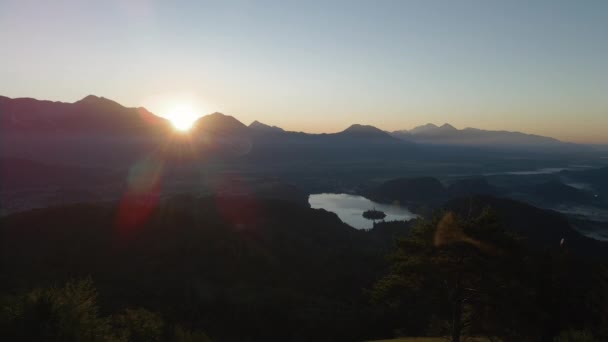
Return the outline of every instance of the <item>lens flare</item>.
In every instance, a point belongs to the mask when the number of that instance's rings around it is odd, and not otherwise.
[[[143,158],[130,169],[127,181],[127,190],[120,202],[117,217],[117,225],[118,233],[117,238],[122,242],[127,242],[135,236],[139,229],[149,218],[158,206],[160,195],[163,166],[163,162],[157,158],[153,157]]]

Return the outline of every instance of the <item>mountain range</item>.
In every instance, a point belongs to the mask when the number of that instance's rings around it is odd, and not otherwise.
[[[400,130],[391,132],[392,135],[401,139],[418,143],[443,145],[496,146],[557,146],[567,144],[554,138],[518,132],[495,130],[485,130],[469,127],[462,129],[458,129],[447,123],[440,126],[430,123],[410,130]]]
[[[11,98],[0,96],[0,125],[3,135],[17,135],[22,137],[29,134],[62,136],[79,135],[83,134],[97,136],[119,136],[123,135],[138,136],[149,134],[158,134],[169,127],[169,122],[165,119],[153,114],[142,107],[136,108],[128,108],[106,98],[89,95],[79,101],[72,103],[46,101],[29,98]]]
[[[0,121],[3,133],[52,132],[67,134],[79,132],[118,135],[122,133],[136,134],[157,128],[170,130],[170,123],[165,119],[150,112],[144,108],[127,108],[107,98],[90,95],[74,103],[55,102],[28,98],[11,98],[0,96]],[[400,139],[419,143],[475,145],[480,144],[547,145],[564,143],[554,138],[517,132],[493,130],[485,130],[473,128],[458,129],[447,123],[440,126],[430,123],[408,130],[384,131],[369,125],[354,124],[338,134],[345,136],[368,138],[388,138],[389,135]],[[201,130],[206,133],[223,134],[272,133],[290,133],[279,127],[265,124],[256,120],[247,126],[233,117],[219,113],[214,113],[199,118],[194,125],[194,132]],[[332,135],[331,134],[308,134],[311,135]]]
[[[188,134],[175,133],[169,121],[150,112],[143,107],[129,108],[107,98],[90,95],[74,103],[45,101],[28,98],[10,98],[0,96],[0,125],[1,139],[0,156],[42,160],[61,156],[67,161],[93,159],[101,163],[112,163],[124,159],[132,159],[132,155],[159,149],[167,150],[166,141],[179,142],[186,140],[196,142],[198,152],[228,155],[241,155],[248,154],[265,156],[299,154],[316,155],[331,158],[347,149],[355,151],[360,155],[377,156],[377,150],[392,151],[391,156],[405,156],[414,149],[434,145],[526,148],[530,149],[539,148],[569,149],[576,145],[562,142],[552,138],[515,132],[482,130],[473,128],[457,129],[447,123],[441,126],[429,124],[412,129],[387,132],[373,126],[354,124],[341,132],[316,134],[289,131],[256,121],[247,126],[232,116],[216,113],[204,116],[197,120]],[[332,153],[325,153],[333,149]]]

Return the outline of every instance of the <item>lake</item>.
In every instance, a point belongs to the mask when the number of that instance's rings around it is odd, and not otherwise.
[[[321,194],[313,194],[309,196],[309,202],[312,208],[319,209],[324,209],[336,213],[343,222],[357,229],[369,229],[373,227],[373,222],[362,217],[364,211],[375,208],[377,210],[383,211],[386,215],[385,221],[409,220],[418,216],[406,208],[401,206],[377,203],[370,200],[365,197],[347,194],[337,194],[323,193]]]

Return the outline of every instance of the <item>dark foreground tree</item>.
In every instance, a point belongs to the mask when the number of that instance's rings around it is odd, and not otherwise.
[[[36,289],[23,295],[3,299],[0,319],[2,326],[2,334],[7,340],[30,341],[122,341],[118,337],[112,334],[110,320],[99,316],[96,304],[97,293],[90,279],[76,282],[69,282],[64,287],[40,289]]]
[[[208,336],[201,332],[191,332],[178,326],[168,326],[163,320],[161,316],[141,308],[133,309],[128,309],[116,315],[104,317],[99,315],[97,304],[97,292],[90,279],[71,281],[62,287],[36,289],[22,295],[0,298],[0,340],[6,341],[109,342],[167,341],[176,342],[209,342]]]
[[[533,294],[525,288],[516,275],[523,268],[523,259],[519,253],[519,242],[515,237],[505,232],[494,214],[489,210],[484,210],[479,216],[471,218],[458,217],[452,212],[443,213],[432,219],[420,221],[408,238],[400,240],[397,251],[391,256],[393,262],[391,272],[374,286],[373,296],[376,301],[395,306],[411,304],[416,309],[424,308],[418,315],[426,315],[427,333],[448,335],[452,342],[460,342],[465,335],[484,335],[490,337],[499,337],[504,341],[515,339],[521,341],[530,334],[529,322],[525,322],[516,315],[525,312],[524,307]]]

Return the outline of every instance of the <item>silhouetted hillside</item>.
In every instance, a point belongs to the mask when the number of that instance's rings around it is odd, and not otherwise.
[[[542,209],[515,200],[486,196],[476,196],[466,198],[450,200],[444,207],[465,216],[476,216],[485,208],[490,208],[497,213],[501,221],[508,229],[526,238],[531,246],[556,250],[560,248],[561,239],[565,239],[563,248],[570,250],[579,255],[591,257],[604,258],[608,256],[608,242],[603,242],[585,237],[572,228],[566,217],[554,211]]]
[[[415,149],[413,144],[396,139],[385,132],[372,126],[352,125],[344,131],[326,134],[311,134],[299,132],[259,132],[253,136],[253,146],[248,159],[254,161],[261,161],[275,164],[301,162],[310,165],[315,162],[325,162],[330,161],[334,163],[360,161],[374,161],[386,163],[409,157]]]
[[[284,131],[281,127],[267,125],[256,120],[255,119],[248,127],[253,131],[262,133],[275,132],[284,132]]]
[[[158,117],[143,108],[128,108],[108,99],[90,95],[74,103],[43,101],[27,98],[12,99],[4,97],[0,99],[0,156],[27,159],[52,163],[101,166],[109,168],[120,166],[130,163],[138,156],[153,151],[158,148],[171,132],[171,128],[167,120]]]
[[[335,214],[281,202],[222,197],[199,199],[180,197],[162,203],[143,221],[128,221],[116,205],[81,205],[37,210],[0,219],[0,259],[2,263],[0,286],[3,292],[17,289],[53,285],[71,278],[91,275],[103,296],[101,305],[112,310],[138,305],[161,313],[170,320],[177,320],[189,326],[204,328],[214,340],[293,340],[293,335],[308,340],[352,340],[365,336],[375,326],[362,290],[370,286],[383,269],[384,257],[375,245],[379,239],[368,239],[367,233],[355,230],[342,223]],[[136,212],[141,204],[134,203],[128,210]]]
[[[402,204],[425,205],[432,205],[439,204],[447,199],[448,194],[444,186],[437,179],[430,177],[422,177],[418,178],[402,178],[390,180],[383,183],[378,186],[373,188],[367,193],[367,197],[378,202],[389,203],[398,202]]]
[[[529,195],[542,202],[548,203],[577,204],[592,204],[595,200],[593,195],[585,191],[567,185],[557,180],[554,180],[546,182],[540,184],[527,187],[519,190]]]
[[[450,196],[455,197],[460,197],[472,195],[496,195],[499,193],[499,189],[489,184],[485,178],[479,177],[481,178],[474,178],[464,179],[456,181],[449,185],[448,190]]]
[[[341,132],[337,133],[337,135],[347,137],[355,138],[376,139],[387,140],[389,141],[395,139],[388,134],[388,133],[377,128],[373,126],[367,125],[354,124]]]
[[[213,340],[233,341],[252,340],[367,340],[390,335],[402,314],[384,306],[370,304],[368,290],[388,268],[386,254],[394,244],[394,237],[407,235],[410,226],[397,223],[382,224],[370,232],[355,230],[342,223],[335,214],[278,201],[269,201],[246,198],[215,197],[200,199],[181,195],[161,203],[140,220],[130,220],[131,214],[149,208],[147,203],[75,205],[35,210],[0,218],[0,288],[3,293],[13,293],[22,289],[49,287],[70,279],[91,276],[101,294],[99,303],[105,312],[117,312],[130,307],[142,307],[160,314],[169,321],[207,332]],[[506,228],[526,238],[533,255],[542,255],[543,249],[566,251],[588,256],[607,256],[607,245],[581,236],[572,229],[561,215],[514,201],[489,197],[475,197],[450,201],[446,207],[465,217],[473,217],[487,206],[493,208]],[[407,309],[412,310],[424,320],[432,316],[425,307],[408,301]],[[518,268],[518,273],[527,272],[537,276],[537,271]],[[431,180],[420,181],[426,187],[436,187]],[[547,284],[539,284],[541,290],[550,289]],[[552,300],[565,297],[546,294]]]
[[[169,129],[168,121],[151,113],[144,108],[128,108],[106,98],[90,95],[78,101],[71,103],[44,101],[28,98],[11,99],[6,97],[0,97],[0,125],[3,135],[11,136],[16,135],[21,137],[28,136],[34,138],[38,135],[76,135],[113,136],[128,135],[132,138],[166,133]]]
[[[541,148],[541,149],[561,147],[571,149],[575,148],[581,151],[587,150],[582,146],[562,142],[556,139],[537,135],[518,132],[491,130],[485,130],[473,128],[458,129],[447,123],[441,126],[437,126],[431,123],[417,127],[411,130],[405,130],[395,131],[390,134],[404,140],[423,144],[452,145],[489,147],[534,148]]]
[[[193,125],[192,134],[196,135],[201,134],[210,134],[214,136],[227,137],[241,137],[248,134],[248,127],[233,117],[231,116],[216,112],[199,118]]]
[[[271,156],[278,162],[292,160],[297,157],[319,159],[350,160],[354,158],[385,158],[404,154],[407,150],[407,144],[374,127],[355,125],[342,132],[327,134],[310,134],[284,131],[280,128],[255,122],[249,128],[233,117],[219,113],[215,113],[198,118],[190,131],[183,134],[175,133],[168,121],[153,114],[142,108],[127,108],[111,100],[90,95],[74,103],[52,102],[26,98],[14,99],[0,97],[0,156],[64,164],[76,163],[80,165],[125,168],[147,155],[160,153],[169,160],[182,159],[231,159],[248,156],[250,161]]]

